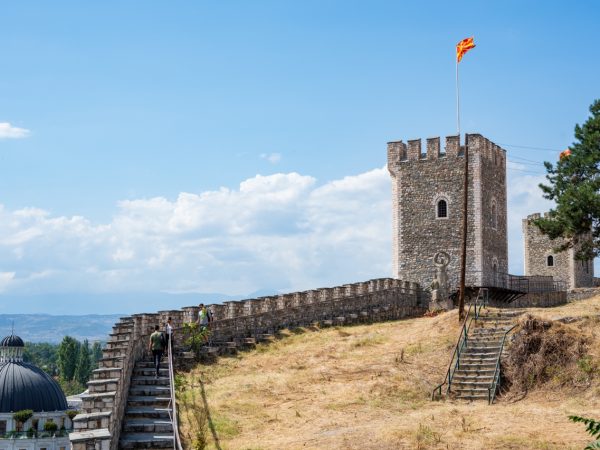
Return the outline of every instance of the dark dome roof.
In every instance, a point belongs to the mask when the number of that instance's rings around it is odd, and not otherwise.
[[[0,413],[11,412],[27,409],[31,409],[36,412],[45,411],[62,411],[68,408],[65,396],[57,382],[42,370],[33,365],[21,362],[6,362],[0,364]]]
[[[24,347],[24,343],[22,339],[17,336],[13,335],[7,336],[3,338],[0,342],[0,347]]]

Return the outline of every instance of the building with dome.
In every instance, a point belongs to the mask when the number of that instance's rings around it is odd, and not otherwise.
[[[68,407],[66,398],[57,382],[39,368],[23,361],[24,344],[21,338],[12,334],[0,340],[0,450],[66,450],[70,448],[68,433],[72,428],[72,423],[67,413]]]

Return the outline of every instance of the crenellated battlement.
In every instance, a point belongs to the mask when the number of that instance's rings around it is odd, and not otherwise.
[[[547,212],[542,213],[536,212],[537,213],[532,213],[528,215],[527,215],[526,219],[523,219],[523,222],[528,224],[535,220],[542,218],[549,218],[551,213]]]
[[[426,311],[424,294],[417,283],[388,278],[382,278],[332,287],[240,300],[208,305],[214,319],[210,325],[211,351],[224,352],[246,345],[250,342],[258,342],[284,328],[318,325],[326,326],[400,319],[422,315]],[[197,321],[199,306],[189,306],[176,310],[167,310],[156,313],[144,313],[122,318],[115,325],[107,343],[106,353],[112,353],[99,361],[99,368],[94,370],[93,378],[88,384],[90,395],[85,395],[81,413],[74,418],[74,432],[69,435],[73,450],[86,450],[90,448],[105,450],[117,448],[121,434],[127,401],[135,364],[143,358],[151,334],[156,324],[162,327],[169,317],[174,328],[173,343],[175,348],[186,347],[186,336],[183,330],[184,324]]]
[[[450,159],[464,156],[464,147],[468,142],[469,150],[471,155],[478,154],[484,159],[491,162],[495,165],[505,167],[506,161],[506,151],[496,144],[479,134],[465,134],[465,144],[461,147],[459,135],[446,136],[444,148],[441,147],[441,137],[435,137],[427,138],[424,147],[421,139],[415,139],[407,140],[406,143],[401,140],[397,141],[388,142],[387,146],[388,154],[388,168],[393,175],[396,171],[396,166],[403,163],[418,161],[428,161],[442,159],[448,160]]]

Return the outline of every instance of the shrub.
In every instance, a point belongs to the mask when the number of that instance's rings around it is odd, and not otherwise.
[[[18,411],[13,414],[13,419],[18,422],[18,423],[23,424],[33,416],[33,410],[29,409],[25,409],[27,410],[22,410]]]
[[[54,422],[48,421],[44,423],[44,431],[50,432],[54,432],[58,429],[58,425]]]

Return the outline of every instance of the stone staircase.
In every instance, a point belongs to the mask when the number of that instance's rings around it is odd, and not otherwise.
[[[152,361],[148,358],[136,363],[131,380],[120,439],[119,448],[125,449],[136,448],[174,448],[174,432],[171,418],[172,410],[170,402],[170,384],[167,357],[162,360],[159,378],[155,378],[155,369]]]
[[[103,355],[99,362],[99,368],[93,370],[91,380],[87,382],[88,392],[81,396],[82,402],[81,413],[74,418],[74,431],[69,435],[73,450],[83,450],[92,446],[97,449],[106,450],[110,448],[113,435],[110,428],[115,421],[117,403],[122,400],[123,369],[126,358],[125,354],[130,342],[133,325],[132,318],[126,317],[120,320],[113,328],[106,346],[102,351]]]
[[[474,326],[469,332],[465,346],[459,357],[457,367],[453,374],[451,388],[457,398],[467,400],[486,400],[491,401],[493,392],[496,388],[499,374],[496,370],[501,357],[502,341],[505,335],[516,323],[517,318],[521,315],[521,311],[496,309],[498,310],[485,310],[474,322]]]

